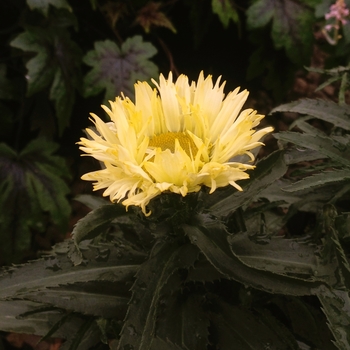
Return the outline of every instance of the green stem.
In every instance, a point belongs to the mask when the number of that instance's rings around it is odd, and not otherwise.
[[[345,100],[345,95],[348,79],[348,74],[349,73],[345,72],[342,77],[341,81],[341,85],[340,86],[338,98],[339,102],[340,105],[344,105],[346,103]]]

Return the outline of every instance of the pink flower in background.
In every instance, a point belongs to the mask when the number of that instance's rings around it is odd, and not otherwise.
[[[322,31],[327,41],[332,45],[336,45],[340,38],[339,32],[341,25],[345,25],[348,21],[347,17],[349,17],[350,12],[346,5],[344,0],[337,0],[336,3],[330,6],[329,11],[325,15],[325,20],[330,20],[334,19],[334,23],[329,23],[325,25]]]
[[[341,22],[344,26],[347,22],[346,16],[347,17],[348,17],[350,12],[345,3],[344,0],[337,0],[335,4],[331,5],[330,8],[329,12],[325,14],[325,19],[327,20],[333,18],[335,18],[337,22]]]

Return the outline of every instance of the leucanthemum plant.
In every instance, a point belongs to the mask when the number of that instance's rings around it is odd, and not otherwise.
[[[225,97],[224,90],[225,83],[220,84],[220,77],[214,84],[211,75],[205,78],[202,71],[197,82],[190,83],[187,76],[181,74],[175,82],[171,72],[167,78],[160,74],[159,83],[153,80],[156,88],[152,88],[147,82],[138,82],[135,86],[135,104],[126,96],[118,97],[110,103],[111,107],[102,106],[111,120],[106,123],[92,113],[95,129],[85,129],[89,137],[80,140],[81,150],[103,163],[105,168],[84,175],[82,179],[94,181],[94,190],[105,189],[103,196],[109,196],[112,202],[120,202],[127,207],[131,205],[140,206],[145,215],[152,214],[146,208],[151,199],[165,192],[171,192],[185,196],[189,193],[197,192],[204,186],[208,187],[211,193],[218,188],[230,185],[242,192],[241,186],[236,182],[249,178],[247,171],[253,169],[255,157],[251,151],[262,145],[261,138],[273,130],[271,127],[255,130],[264,116],[251,109],[241,110],[248,96],[246,89],[240,92],[239,87]],[[235,162],[235,157],[247,154],[250,163]]]
[[[336,205],[344,206],[348,203],[350,162],[348,152],[350,127],[348,106],[328,101],[301,100],[275,108],[272,113],[291,111],[308,115],[294,123],[302,132],[287,131],[274,134],[281,148],[262,159],[255,160],[255,154],[271,127],[257,129],[263,116],[251,109],[243,109],[248,93],[238,89],[224,96],[224,85],[201,73],[197,81],[190,83],[184,74],[174,81],[171,74],[166,78],[161,75],[154,88],[142,81],[135,85],[135,103],[125,96],[117,97],[106,110],[111,121],[106,122],[92,114],[93,126],[79,143],[82,150],[99,161],[102,169],[83,175],[84,180],[94,181],[95,190],[102,189],[108,200],[100,196],[82,195],[75,199],[93,209],[74,226],[72,238],[55,246],[51,254],[25,265],[5,269],[0,276],[0,329],[9,332],[30,333],[63,339],[63,350],[107,349],[118,350],[243,350],[271,349],[286,350],[310,349],[341,350],[350,348],[350,310],[349,213],[338,214]],[[326,120],[335,126],[333,134],[323,134],[307,123],[311,118]],[[293,227],[300,211],[304,217],[311,214],[313,221],[294,235],[288,236],[288,227]],[[292,172],[285,176],[289,166],[302,161],[295,183]],[[305,161],[313,162],[311,177]]]

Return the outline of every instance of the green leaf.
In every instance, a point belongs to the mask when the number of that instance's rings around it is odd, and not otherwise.
[[[223,226],[217,222],[208,222],[199,227],[195,226],[183,225],[184,231],[194,245],[196,245],[217,270],[228,278],[249,286],[256,289],[263,290],[270,293],[278,293],[292,295],[308,295],[315,294],[317,290],[323,283],[292,277],[287,277],[287,275],[278,275],[268,271],[264,271],[263,267],[257,268],[251,267],[244,263],[242,259],[233,251],[234,247],[230,248],[227,240],[229,235]]]
[[[97,325],[94,319],[89,318],[85,318],[79,323],[79,327],[73,335],[70,335],[68,339],[60,346],[60,350],[86,350],[94,348],[97,349],[102,349],[106,348],[101,343],[101,336],[102,336],[100,328]]]
[[[321,18],[324,19],[325,12],[326,13],[327,13],[330,7],[334,2],[333,0],[322,0],[315,8],[315,14],[317,18]]]
[[[321,90],[327,86],[332,84],[336,82],[342,78],[341,76],[336,76],[332,77],[328,79],[323,83],[320,85],[319,85],[315,91],[316,92]]]
[[[213,13],[217,14],[221,22],[226,29],[229,25],[231,19],[234,23],[238,23],[239,21],[238,13],[237,12],[233,6],[232,2],[229,0],[212,0],[212,9]]]
[[[42,307],[42,304],[26,300],[5,300],[7,301],[0,300],[0,307],[1,311],[0,316],[0,331],[19,333],[31,334],[43,336],[49,332],[51,327],[62,318],[62,311],[52,308]],[[56,337],[66,339],[75,334],[81,323],[81,318],[76,315],[72,315],[72,318],[63,325],[55,334]]]
[[[172,274],[180,268],[187,268],[193,265],[198,255],[198,250],[191,244],[179,245],[175,242],[159,242],[155,247],[153,255],[148,261],[141,265],[137,273],[135,282],[132,288],[133,295],[129,305],[128,313],[124,322],[118,349],[134,348],[141,350],[150,349],[155,336],[155,329],[159,305],[162,289]]]
[[[349,290],[327,290],[329,289],[321,291],[318,295],[318,297],[322,305],[322,310],[326,316],[328,321],[328,325],[334,337],[337,348],[343,350],[350,348],[350,305]]]
[[[275,6],[274,1],[270,1],[258,0],[253,3],[246,11],[247,19],[247,24],[249,29],[253,29],[260,28],[265,26],[274,18],[275,10]]]
[[[40,340],[40,342],[45,340],[48,339],[53,336],[53,334],[57,332],[66,322],[67,321],[72,318],[73,315],[69,312],[68,312],[62,316],[50,329]]]
[[[348,213],[341,213],[343,214],[339,215],[335,218],[335,222],[336,228],[339,234],[339,237],[341,241],[348,241],[350,238],[350,214]]]
[[[55,224],[63,233],[67,229],[70,212],[70,206],[66,196],[69,192],[69,188],[63,179],[68,177],[69,171],[65,163],[64,159],[53,154],[59,148],[57,144],[40,139],[36,139],[31,142],[18,154],[5,144],[0,144],[0,186],[2,194],[0,198],[0,205],[3,209],[0,214],[0,219],[2,230],[0,234],[0,247],[2,259],[8,262],[19,259],[23,250],[28,249],[31,239],[31,231],[44,232],[48,224]]]
[[[49,10],[49,5],[51,5],[57,8],[64,8],[68,10],[68,11],[72,11],[71,7],[70,6],[67,1],[68,0],[27,0],[27,3],[31,10],[35,9],[39,11],[45,15],[47,18]]]
[[[337,142],[336,140],[329,137],[323,137],[319,135],[314,136],[314,135],[305,134],[293,132],[281,132],[273,136],[279,140],[290,142],[302,147],[311,149],[320,153],[332,159],[332,161],[338,162],[341,165],[350,166],[350,156],[347,147],[344,143]]]
[[[127,306],[131,296],[129,291],[128,280],[122,282],[96,281],[73,283],[56,287],[51,287],[38,291],[26,293],[24,299],[51,305],[57,308],[63,309],[80,313],[80,314],[91,315],[107,318],[113,318],[123,320],[127,310]]]
[[[273,109],[270,113],[271,114],[278,112],[292,112],[309,115],[333,124],[334,126],[342,128],[349,131],[350,129],[350,106],[346,105],[339,105],[333,101],[329,101],[316,99],[301,99],[293,102],[281,105]]]
[[[234,211],[238,208],[249,204],[259,193],[284,175],[287,170],[287,166],[284,162],[283,156],[283,152],[277,151],[268,156],[268,157],[258,162],[256,168],[251,173],[249,181],[242,182],[243,192],[240,192],[234,189],[226,188],[221,191],[217,190],[212,194],[207,196],[205,199],[205,206],[211,214],[219,217],[228,215],[229,213]]]
[[[104,198],[99,196],[86,194],[82,194],[75,196],[73,199],[85,205],[89,208],[93,210],[98,208],[102,206],[107,204],[109,202]]]
[[[83,260],[83,256],[79,248],[79,243],[84,240],[94,238],[99,235],[105,232],[111,225],[113,220],[114,220],[119,216],[126,215],[126,210],[124,205],[118,204],[106,204],[87,214],[86,216],[79,220],[73,230],[72,235],[75,245],[74,249],[70,253],[69,255],[75,265],[81,264]]]
[[[314,15],[312,9],[309,5],[310,1],[302,0],[258,0],[249,7],[247,11],[247,23],[249,29],[256,29],[266,26],[272,19],[272,28],[271,35],[276,49],[284,48],[289,58],[293,63],[302,64],[309,61],[313,40],[313,33],[310,29],[314,23]]]
[[[291,130],[295,127],[297,127],[304,133],[306,133],[314,136],[318,135],[323,136],[328,136],[324,132],[308,123],[307,124],[307,120],[312,119],[312,117],[308,116],[307,117],[303,117],[299,118],[294,122],[290,125],[289,130]]]
[[[333,246],[334,250],[334,255],[338,263],[337,270],[338,284],[338,288],[342,289],[345,288],[350,292],[350,265],[347,257],[345,252],[339,239],[339,233],[337,230],[335,221],[338,215],[335,207],[331,204],[326,204],[323,208],[323,224],[325,232],[325,237],[324,250],[327,244]]]
[[[307,177],[301,180],[283,188],[284,191],[289,192],[293,192],[323,185],[336,182],[342,182],[347,183],[350,179],[350,168],[345,170],[341,170],[327,171]]]
[[[84,249],[84,265],[74,266],[68,257],[67,254],[74,242],[72,241],[65,241],[59,244],[54,247],[53,255],[29,263],[21,266],[4,269],[0,277],[0,300],[15,298],[20,299],[26,298],[27,295],[38,300],[42,299],[48,301],[51,295],[56,291],[59,296],[59,287],[66,285],[62,290],[61,295],[80,290],[77,283],[95,281],[97,287],[99,281],[104,281],[125,283],[132,281],[140,263],[145,260],[145,254],[139,252],[134,250],[127,244],[123,245],[117,243],[111,235],[109,243],[100,243],[94,247],[90,246]],[[78,298],[68,303],[72,309],[78,310],[84,307],[84,300]],[[97,288],[96,292],[109,295],[109,291],[104,291]],[[86,285],[87,290],[93,292],[95,286]],[[97,297],[96,299],[101,301],[101,298]],[[44,291],[48,293],[39,294]],[[111,299],[106,298],[106,302]],[[62,300],[57,302],[62,304]],[[46,290],[50,288],[51,292]]]
[[[20,34],[11,42],[11,46],[18,48],[24,51],[36,53],[34,57],[29,60],[26,65],[28,71],[26,77],[28,81],[27,95],[32,96],[38,92],[50,87],[50,99],[55,102],[55,107],[58,123],[59,134],[61,135],[64,129],[68,126],[75,98],[75,91],[80,81],[80,64],[81,56],[80,49],[70,38],[69,32],[65,28],[52,26],[44,29],[37,27],[30,27],[24,32]]]
[[[129,98],[133,98],[134,94],[134,83],[138,80],[147,80],[158,75],[158,69],[156,65],[148,59],[152,58],[157,52],[156,48],[150,43],[143,41],[141,36],[135,36],[126,40],[120,47],[115,43],[109,40],[95,42],[94,46],[94,50],[90,51],[84,56],[83,60],[87,65],[92,67],[92,71],[88,72],[84,79],[84,94],[86,98],[106,90],[104,100],[114,100],[114,98],[122,93]]]
[[[305,148],[295,147],[296,146],[291,146],[286,150],[284,160],[287,165],[299,163],[299,162],[310,161],[319,159],[328,158],[327,157],[319,152]]]
[[[334,275],[334,264],[322,265],[320,260],[316,254],[318,247],[304,243],[295,239],[288,239],[281,237],[272,237],[267,241],[259,243],[257,234],[253,235],[246,232],[229,236],[228,241],[232,250],[246,265],[262,270],[269,271],[278,274],[292,276],[315,281],[320,281],[332,285],[336,285],[337,281]]]
[[[59,134],[61,137],[65,128],[69,126],[70,118],[75,100],[75,90],[74,75],[70,77],[61,69],[57,69],[55,73],[50,91],[50,100],[54,101],[54,104],[59,127]]]

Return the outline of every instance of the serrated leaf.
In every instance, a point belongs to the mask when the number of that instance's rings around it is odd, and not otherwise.
[[[244,263],[234,251],[234,247],[230,248],[227,239],[229,235],[221,224],[214,222],[209,222],[199,227],[195,226],[183,225],[184,231],[194,245],[196,245],[216,269],[228,278],[249,286],[256,289],[263,290],[270,293],[277,293],[293,295],[309,295],[315,293],[322,283],[293,277],[287,277],[287,275],[278,275],[268,271],[264,271],[262,267],[260,269],[251,267]]]
[[[84,265],[74,266],[71,261],[66,255],[72,245],[74,245],[73,241],[66,241],[54,247],[54,255],[19,266],[5,269],[0,276],[0,299],[23,298],[27,295],[33,295],[47,289],[80,282],[99,281],[121,282],[132,281],[140,263],[144,261],[145,255],[132,249],[126,245],[122,246],[118,245],[111,238],[111,242],[107,244],[101,244],[94,247],[84,250]],[[105,254],[108,249],[110,254]]]
[[[318,135],[312,135],[293,132],[281,132],[273,136],[279,140],[290,142],[302,147],[311,149],[325,155],[333,161],[337,162],[341,165],[350,166],[350,157],[347,145],[336,141],[336,140],[329,137],[325,137]]]
[[[284,159],[287,165],[299,163],[299,162],[310,161],[319,159],[328,158],[323,154],[319,152],[305,148],[296,147],[291,146],[286,150],[285,154]]]
[[[72,238],[77,246],[81,241],[94,238],[99,234],[104,232],[104,230],[110,226],[113,220],[122,215],[126,215],[126,211],[125,206],[118,204],[105,204],[90,212],[84,217],[78,221],[74,228],[72,234]]]
[[[160,2],[156,2],[150,1],[138,11],[138,14],[135,20],[135,22],[142,26],[146,33],[149,33],[152,26],[157,26],[164,27],[170,29],[173,33],[177,33],[175,28],[169,19],[164,13],[160,11],[162,5]]]
[[[308,61],[311,53],[313,38],[313,34],[310,30],[314,22],[314,17],[312,9],[307,1],[299,0],[258,0],[249,7],[246,13],[248,28],[253,29],[264,27],[272,20],[272,28],[271,35],[276,49],[284,48],[291,61],[298,64]]]
[[[347,183],[350,179],[350,168],[345,170],[341,170],[327,171],[307,177],[303,179],[288,186],[281,188],[287,192],[294,192],[306,189],[313,187],[321,186],[327,184],[337,182],[342,182]]]
[[[288,206],[299,201],[300,197],[294,194],[289,194],[282,191],[282,188],[287,186],[291,184],[291,181],[283,178],[276,181],[269,186],[258,194],[254,200],[254,201],[258,201],[259,199],[264,198],[268,200],[270,202],[280,201],[284,201],[286,202]]]
[[[66,196],[69,192],[69,188],[63,179],[68,177],[69,171],[62,157],[53,155],[59,145],[40,139],[36,139],[29,143],[19,154],[14,151],[4,144],[0,144],[0,186],[2,194],[0,201],[2,210],[0,214],[1,231],[0,236],[1,243],[0,245],[1,255],[4,261],[10,262],[12,258],[18,259],[22,251],[28,248],[31,238],[31,230],[44,231],[48,220],[47,213],[52,223],[58,226],[61,231],[66,231],[70,210],[70,206]]]
[[[345,288],[346,290],[350,291],[350,265],[347,257],[343,247],[339,239],[339,234],[336,228],[335,220],[337,216],[337,211],[335,207],[330,204],[326,204],[323,209],[323,222],[325,233],[325,237],[326,245],[329,241],[334,248],[334,255],[336,259],[338,264],[336,272],[338,279],[338,288],[341,289]]]
[[[334,264],[322,265],[320,259],[316,256],[317,247],[300,242],[296,239],[288,239],[281,237],[272,237],[265,242],[258,243],[253,241],[255,237],[246,232],[229,236],[228,241],[233,251],[246,265],[278,274],[282,274],[291,276],[302,277],[309,280],[322,281],[331,285],[336,285],[337,282],[334,275]]]
[[[85,97],[95,95],[105,90],[105,94],[104,101],[111,100],[122,93],[131,99],[134,95],[134,83],[138,80],[148,80],[158,74],[158,69],[156,65],[148,59],[152,58],[157,52],[156,48],[150,43],[143,41],[141,36],[135,36],[126,40],[120,47],[115,43],[109,40],[95,42],[94,46],[94,50],[89,51],[83,58],[84,63],[93,68],[84,78],[84,93]]]
[[[341,241],[348,241],[350,237],[350,214],[348,213],[341,213],[343,214],[339,215],[335,218],[335,222],[336,228],[339,234],[339,237]]]
[[[64,8],[70,11],[72,11],[72,10],[70,6],[67,1],[68,0],[26,0],[28,5],[29,6],[31,10],[35,9],[41,12],[46,16],[48,16],[49,8],[50,4],[51,5],[57,8]]]
[[[62,317],[62,311],[42,307],[42,304],[26,300],[5,300],[7,301],[0,300],[0,331],[19,333],[31,334],[43,336],[49,331],[52,325],[59,321]],[[73,315],[72,319],[62,326],[55,334],[56,337],[66,339],[75,334],[81,323],[81,319],[78,315]]]
[[[238,13],[237,12],[233,6],[232,2],[229,0],[212,0],[212,9],[213,13],[217,14],[221,22],[225,28],[227,28],[229,24],[229,23],[231,19],[234,23],[238,23],[239,21]]]
[[[118,349],[133,348],[141,350],[151,349],[155,334],[156,321],[161,293],[162,289],[172,274],[180,268],[186,268],[192,266],[198,255],[198,250],[190,244],[187,244],[179,246],[177,242],[159,242],[155,247],[156,253],[138,269],[135,282],[132,288],[133,295],[129,305],[128,312],[123,327],[120,340],[118,345]]]
[[[329,290],[327,289],[318,294],[318,297],[322,305],[322,310],[326,316],[328,320],[328,325],[334,337],[337,348],[343,350],[350,348],[350,305],[349,290]]]
[[[349,131],[350,129],[350,106],[346,105],[340,105],[332,101],[329,101],[317,99],[302,99],[293,102],[281,105],[273,109],[270,114],[277,112],[292,112],[309,115],[333,124],[334,126],[342,128]]]
[[[27,92],[28,96],[32,96],[38,92],[50,87],[50,99],[55,102],[55,108],[58,121],[59,133],[61,135],[63,131],[69,124],[69,120],[72,110],[75,97],[75,90],[78,86],[79,82],[80,62],[81,53],[79,48],[70,38],[69,32],[65,28],[52,26],[44,29],[37,27],[29,27],[25,32],[21,33],[11,42],[11,46],[18,48],[24,51],[36,53],[37,54],[26,63],[26,67],[28,71],[26,76],[28,83]]]
[[[25,294],[25,299],[50,305],[59,308],[87,315],[92,315],[107,318],[123,319],[126,313],[129,300],[131,295],[128,289],[131,287],[127,285],[127,281],[119,283],[104,281],[90,282],[81,283],[73,283],[56,287],[50,287],[42,290]]]
[[[294,122],[290,125],[289,130],[291,130],[295,127],[297,127],[303,132],[312,135],[316,136],[317,135],[323,136],[327,136],[326,133],[306,122],[307,120],[311,119],[313,119],[308,116],[309,117],[299,118]]]
[[[84,217],[78,221],[73,230],[72,235],[75,245],[74,249],[70,252],[69,256],[72,260],[75,265],[81,264],[83,260],[83,256],[79,248],[79,243],[84,240],[94,238],[99,235],[105,232],[111,225],[113,220],[114,220],[119,216],[126,215],[125,206],[118,204],[106,204],[102,206],[89,213]]]
[[[242,182],[243,192],[239,192],[234,189],[226,188],[221,191],[216,191],[205,199],[205,206],[211,214],[218,216],[225,216],[232,212],[238,208],[249,204],[259,193],[284,175],[287,170],[287,166],[284,162],[283,156],[283,152],[278,151],[271,154],[266,158],[257,163],[256,169],[253,170],[250,174],[250,178],[248,181]]]

